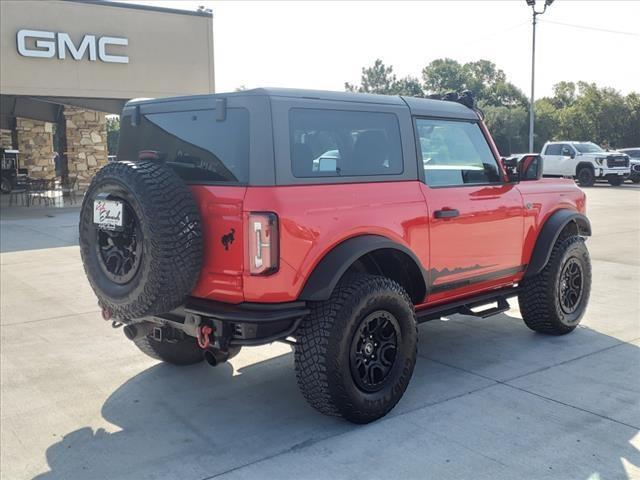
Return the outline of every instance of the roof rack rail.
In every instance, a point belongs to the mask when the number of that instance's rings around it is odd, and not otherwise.
[[[427,98],[446,101],[450,101],[454,102],[459,103],[475,111],[480,114],[481,118],[484,119],[484,112],[477,107],[476,101],[474,93],[470,90],[465,90],[460,94],[453,91],[445,93],[444,95],[436,94],[428,95]]]

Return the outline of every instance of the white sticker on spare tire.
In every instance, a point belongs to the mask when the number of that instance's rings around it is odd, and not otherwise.
[[[123,227],[123,206],[122,202],[107,200],[94,200],[94,222],[102,227],[108,228]]]

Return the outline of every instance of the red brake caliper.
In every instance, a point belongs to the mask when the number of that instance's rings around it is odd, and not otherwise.
[[[210,345],[210,335],[213,331],[213,328],[207,325],[199,326],[197,340],[199,347],[203,349],[207,349]]]

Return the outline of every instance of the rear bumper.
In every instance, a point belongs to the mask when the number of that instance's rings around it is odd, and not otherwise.
[[[228,304],[198,298],[190,297],[183,306],[169,313],[145,318],[144,320],[182,330],[185,334],[196,337],[199,326],[208,325],[213,328],[212,346],[225,349],[231,346],[252,346],[261,345],[284,339],[294,333],[302,320],[310,311],[305,302],[294,302],[273,304],[255,303]]]

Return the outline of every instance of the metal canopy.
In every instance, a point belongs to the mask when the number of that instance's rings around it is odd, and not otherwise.
[[[127,100],[123,99],[108,99],[86,98],[56,97],[40,97],[5,95],[0,95],[0,128],[5,129],[12,129],[15,125],[15,118],[20,117],[54,123],[60,120],[64,104],[112,114],[119,114]]]

